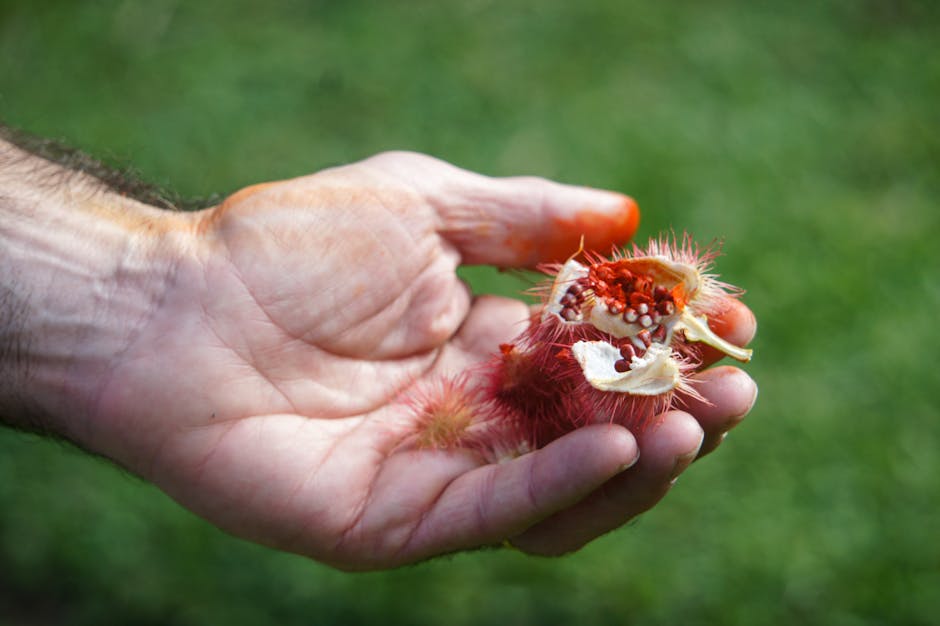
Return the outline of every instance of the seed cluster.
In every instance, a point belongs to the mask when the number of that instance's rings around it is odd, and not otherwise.
[[[562,308],[559,314],[565,321],[573,322],[582,318],[581,307],[586,299],[584,280],[573,283],[562,297],[560,301]]]
[[[653,342],[663,343],[667,335],[666,326],[662,324],[664,318],[675,314],[679,310],[673,294],[666,286],[656,285],[652,277],[643,274],[633,273],[623,262],[614,262],[592,266],[591,271],[591,287],[596,296],[604,301],[609,312],[614,315],[620,315],[624,322],[639,325],[641,329],[634,338],[624,338],[620,343],[619,347],[622,358],[614,363],[615,370],[622,373],[631,369],[631,361],[634,356],[642,357]]]
[[[591,268],[591,282],[594,293],[605,302],[610,313],[614,315],[621,315],[625,322],[639,325],[643,328],[652,328],[660,324],[663,317],[672,315],[678,310],[672,291],[661,285],[655,285],[652,277],[631,272],[621,261],[597,265]]]
[[[630,370],[633,357],[642,357],[653,342],[664,343],[668,333],[663,319],[675,314],[679,307],[672,292],[664,286],[656,285],[653,278],[644,274],[631,272],[622,261],[592,265],[589,276],[572,283],[560,299],[561,309],[558,315],[567,322],[575,322],[583,320],[582,307],[589,297],[603,300],[610,314],[621,316],[624,322],[642,327],[634,336],[621,339],[618,345],[621,358],[614,363],[615,370],[622,373]]]

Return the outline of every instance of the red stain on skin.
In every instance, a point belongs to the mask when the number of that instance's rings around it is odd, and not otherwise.
[[[213,229],[222,219],[226,212],[258,193],[276,185],[282,184],[282,181],[275,181],[256,184],[246,187],[235,192],[227,197],[218,205],[202,211],[196,214],[200,216],[198,225],[196,229],[197,234],[202,235]]]
[[[623,195],[623,202],[617,211],[599,211],[588,208],[577,213],[571,218],[553,218],[541,233],[520,233],[507,238],[506,243],[517,256],[521,263],[531,266],[544,262],[560,262],[570,257],[572,251],[577,249],[582,237],[584,242],[584,250],[607,250],[614,246],[623,244],[630,240],[638,227],[640,215],[638,206],[632,198]]]
[[[277,181],[256,184],[244,188],[227,197],[221,205],[225,207],[244,201],[249,197],[270,187],[279,184]]]
[[[724,339],[736,345],[743,346],[748,345],[753,337],[756,329],[756,322],[753,314],[748,307],[739,301],[729,297],[725,302],[725,306],[719,313],[709,316],[708,325],[714,332]],[[696,345],[704,368],[722,359],[726,356],[723,352],[704,344]]]
[[[725,307],[719,312],[709,317],[708,322],[711,329],[717,334],[726,340],[741,346],[747,345],[752,339],[756,330],[756,323],[754,315],[748,307],[738,300],[728,297],[725,301]]]

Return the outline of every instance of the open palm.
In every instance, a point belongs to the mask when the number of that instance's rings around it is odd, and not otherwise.
[[[711,449],[753,402],[754,383],[735,368],[715,368],[704,374],[701,389],[711,402],[671,413],[639,440],[619,426],[587,427],[511,462],[490,466],[468,451],[418,450],[402,445],[412,430],[411,416],[400,400],[405,389],[423,379],[457,372],[481,360],[520,332],[529,311],[520,301],[489,297],[474,299],[453,271],[461,262],[523,267],[568,256],[584,234],[587,247],[602,250],[633,235],[637,214],[633,202],[620,194],[560,185],[535,178],[490,179],[420,155],[390,152],[356,164],[288,181],[254,186],[197,215],[160,305],[149,314],[100,387],[97,406],[98,450],[156,483],[183,504],[232,533],[349,569],[386,567],[508,539],[523,550],[550,555],[572,550],[650,507],[668,490],[671,480],[702,450]],[[729,307],[722,334],[741,344],[753,334],[753,317],[741,306]]]

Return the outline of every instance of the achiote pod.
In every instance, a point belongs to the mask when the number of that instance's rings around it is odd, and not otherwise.
[[[466,447],[476,449],[491,461],[507,459],[543,445],[586,424],[614,422],[636,431],[647,427],[655,417],[670,408],[680,406],[684,397],[698,397],[690,374],[701,364],[696,344],[707,344],[740,361],[749,361],[752,352],[726,342],[709,328],[708,319],[721,313],[729,296],[737,297],[742,291],[718,280],[711,272],[717,250],[714,246],[701,249],[686,235],[680,239],[661,238],[608,258],[578,251],[568,262],[543,268],[553,279],[540,288],[543,304],[527,329],[511,344],[501,345],[499,354],[469,374],[421,391],[411,402],[418,414],[418,444],[430,447]]]

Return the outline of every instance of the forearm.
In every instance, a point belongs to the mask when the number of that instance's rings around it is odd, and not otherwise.
[[[172,276],[177,247],[182,245],[191,223],[186,215],[163,211],[116,194],[94,178],[64,168],[34,156],[0,139],[0,420],[19,427],[52,432],[79,441],[87,441],[93,427],[96,391],[119,363],[120,355],[155,309]]]

